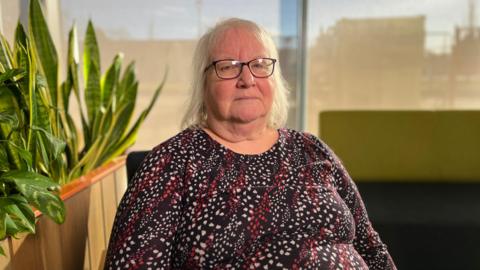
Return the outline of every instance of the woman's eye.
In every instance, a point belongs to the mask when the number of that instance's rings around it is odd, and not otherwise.
[[[253,68],[256,69],[265,69],[267,66],[265,64],[261,63],[255,63],[254,65],[253,63]]]
[[[233,68],[231,67],[233,66],[229,65],[227,66],[221,66],[220,69],[222,71],[227,71]]]

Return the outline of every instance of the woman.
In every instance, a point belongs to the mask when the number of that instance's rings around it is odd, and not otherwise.
[[[195,53],[193,95],[183,123],[186,129],[174,137],[154,148],[136,174],[119,206],[109,246],[105,269],[375,269],[395,269],[392,259],[369,221],[362,201],[354,184],[337,158],[325,144],[312,135],[283,128],[287,114],[287,92],[277,61],[278,55],[272,40],[265,31],[252,22],[238,19],[229,19],[218,24],[200,39]]]

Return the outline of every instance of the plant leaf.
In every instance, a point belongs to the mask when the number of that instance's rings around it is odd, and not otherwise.
[[[87,111],[89,123],[90,126],[93,127],[97,115],[100,110],[101,106],[100,80],[100,72],[97,65],[92,61],[90,64],[87,86],[85,90],[85,102],[87,107]]]
[[[18,112],[20,111],[18,105],[14,96],[10,89],[4,85],[0,85],[0,112],[2,112],[2,116],[3,120],[0,123],[0,139],[7,139],[9,143],[6,147],[9,159],[12,163],[12,167],[18,169],[24,168],[26,166],[21,161],[17,151],[13,147],[12,145],[20,145],[21,141],[19,133],[16,129],[18,127],[19,117]]]
[[[0,143],[0,171],[2,171],[4,172],[9,170],[10,169],[9,166],[8,156],[6,148],[3,143]],[[1,236],[0,238],[1,240]]]
[[[68,139],[67,144],[67,159],[68,169],[72,169],[74,165],[78,163],[78,150],[79,152],[78,143],[78,132],[75,123],[72,118],[70,114],[66,114],[68,128],[70,131],[70,136],[66,138]]]
[[[79,63],[79,54],[77,34],[77,29],[75,23],[71,29],[69,33],[68,42],[68,56],[67,65],[68,69],[67,74],[67,80],[69,80],[74,92],[78,105],[79,112],[82,118],[84,118],[83,109],[82,111],[83,105],[80,95],[79,77],[78,73],[79,73],[78,69]],[[68,107],[66,107],[65,110],[68,111]]]
[[[145,111],[141,113],[141,114],[137,120],[134,125],[126,135],[118,142],[112,147],[108,148],[107,150],[103,156],[104,163],[108,162],[113,159],[113,158],[122,154],[129,147],[134,144],[137,138],[138,132],[140,127],[144,120],[146,116],[146,115]]]
[[[33,46],[31,46],[32,50],[39,61],[39,66],[45,75],[53,107],[57,107],[57,103],[58,71],[58,66],[57,53],[41,8],[40,3],[36,0],[30,0],[29,19],[29,35],[32,40]]]
[[[13,81],[15,76],[19,75],[25,72],[22,71],[24,70],[18,69],[7,69],[5,72],[0,75],[0,84],[2,84],[6,81],[8,80],[12,80]]]
[[[15,112],[11,110],[6,110],[8,111],[0,111],[0,123],[2,123],[10,125],[14,128],[17,128],[19,123],[18,118]]]
[[[121,67],[123,60],[123,54],[117,54],[114,59],[113,62],[105,74],[102,78],[101,82],[102,96],[102,105],[105,107],[109,107],[111,104],[115,112],[115,94],[113,92],[117,85],[120,74]]]
[[[26,232],[35,233],[35,218],[34,214],[32,210],[29,206],[27,201],[23,198],[17,194],[6,197],[0,197],[0,209],[5,212],[5,224],[6,234],[15,236],[17,233],[28,231]]]
[[[157,100],[166,82],[166,80],[168,73],[168,68],[164,75],[162,81],[155,91],[149,104],[147,108],[143,110],[139,117],[137,119],[134,125],[134,126],[126,136],[132,136],[132,134],[135,134],[139,131],[134,131],[135,127],[141,125],[150,112]],[[125,137],[121,139],[124,141]],[[119,152],[122,153],[124,152]]]
[[[81,154],[85,152],[84,150],[87,149],[92,146],[91,131],[93,127],[90,127],[90,126],[87,121],[82,115],[81,119],[83,136],[84,144],[84,148],[81,152]]]
[[[79,89],[78,73],[79,57],[79,53],[77,35],[76,25],[74,24],[69,32],[68,43],[68,58],[67,62],[68,70],[68,74],[71,78],[72,84],[78,100],[80,98]]]
[[[130,102],[122,104],[119,109],[115,112],[116,116],[114,118],[116,122],[112,123],[113,127],[112,133],[108,134],[109,141],[108,139],[107,149],[111,147],[117,143],[126,135],[127,129],[131,119],[135,105],[133,98]],[[133,87],[137,88],[139,84],[135,84]],[[104,158],[100,159],[103,161]]]
[[[156,102],[166,82],[166,81],[168,74],[168,68],[165,72],[161,82],[155,91],[153,96],[148,106],[144,111],[148,115]]]
[[[23,27],[22,23],[18,23],[16,28],[14,40],[15,40],[13,49],[13,54],[15,57],[16,65],[23,68],[26,66],[24,61],[27,61],[26,51],[25,48],[28,48],[28,39]]]
[[[34,129],[37,128],[42,128],[48,132],[52,132],[56,127],[57,114],[55,110],[52,114],[52,109],[56,109],[50,102],[48,99],[48,95],[45,85],[41,82],[44,82],[43,77],[38,73],[36,77],[35,93],[37,105],[37,114],[34,119],[30,128]]]
[[[48,152],[52,153],[52,159],[58,159],[65,149],[66,145],[66,143],[49,132],[39,127],[33,126],[32,128],[40,133],[43,139],[43,142],[50,151]]]
[[[135,143],[138,133],[140,127],[143,122],[150,112],[159,96],[165,84],[168,73],[168,70],[166,71],[162,80],[162,81],[155,91],[150,103],[148,107],[144,109],[128,133],[123,136],[118,142],[105,151],[102,159],[105,163],[111,160],[115,157],[122,154],[129,147]]]
[[[15,30],[15,37],[14,35],[15,44],[13,45],[17,46],[20,45],[25,48],[27,47],[27,39],[28,39],[25,31],[23,25],[19,22]]]
[[[95,31],[93,25],[93,23],[89,20],[87,27],[84,43],[84,51],[83,56],[84,72],[85,84],[87,84],[89,79],[90,73],[90,69],[92,68],[92,64],[96,65],[96,69],[100,70],[100,56]]]
[[[27,230],[21,227],[17,226],[16,222],[8,215],[6,215],[6,234],[13,237],[16,237],[17,234],[23,232],[27,231]]]
[[[70,171],[68,179],[74,179],[74,178],[79,176],[86,172],[85,169],[85,165],[88,164],[92,164],[91,160],[95,159],[98,156],[97,151],[99,146],[102,141],[103,136],[101,133],[97,139],[92,143],[91,147],[87,148],[84,149],[84,153],[85,152],[77,164]]]
[[[12,64],[13,60],[13,56],[11,50],[11,49],[6,39],[3,35],[0,35],[0,61],[2,69],[1,71],[3,72],[7,69],[11,69],[13,68]]]
[[[6,217],[7,213],[1,208],[0,209],[0,241],[6,238],[7,237],[6,232],[6,226],[7,228],[6,221]],[[4,253],[1,255],[5,255]]]
[[[130,62],[123,74],[122,78],[117,89],[117,91],[115,94],[116,99],[116,103],[120,106],[120,104],[124,102],[125,99],[128,99],[128,90],[132,88],[130,87],[136,82],[135,73],[135,62]]]
[[[11,147],[15,149],[15,152],[18,157],[24,160],[28,166],[28,167],[32,167],[32,156],[30,152],[15,144],[11,141],[8,141],[8,143]]]
[[[60,186],[47,177],[33,172],[23,171],[11,171],[3,174],[0,178],[6,181],[13,182],[18,190],[27,200],[31,204],[58,223],[63,223],[65,218],[65,208],[63,202],[58,195],[54,194],[52,191],[59,190]]]

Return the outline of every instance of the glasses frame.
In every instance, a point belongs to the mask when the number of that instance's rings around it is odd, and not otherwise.
[[[205,68],[204,72],[205,72],[210,68],[213,66],[216,74],[218,78],[225,80],[234,79],[238,78],[241,74],[243,70],[243,66],[247,66],[251,74],[256,78],[265,78],[270,77],[273,73],[275,69],[275,65],[277,61],[277,59],[265,57],[259,57],[261,58],[256,58],[246,62],[239,61],[234,59],[222,59],[214,61],[209,65]],[[234,77],[227,77],[227,78],[220,76],[217,70],[217,63],[221,62],[223,61],[234,61],[238,62],[239,65],[240,63],[240,68],[238,74]],[[253,73],[250,64],[255,61],[260,59],[267,59],[273,61],[272,66],[273,64],[272,70],[270,74],[265,76],[258,76]]]

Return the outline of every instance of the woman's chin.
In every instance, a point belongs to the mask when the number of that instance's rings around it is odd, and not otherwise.
[[[234,122],[246,124],[265,119],[265,113],[257,113],[253,111],[249,111],[251,112],[247,112],[235,115],[231,119],[235,121]]]

